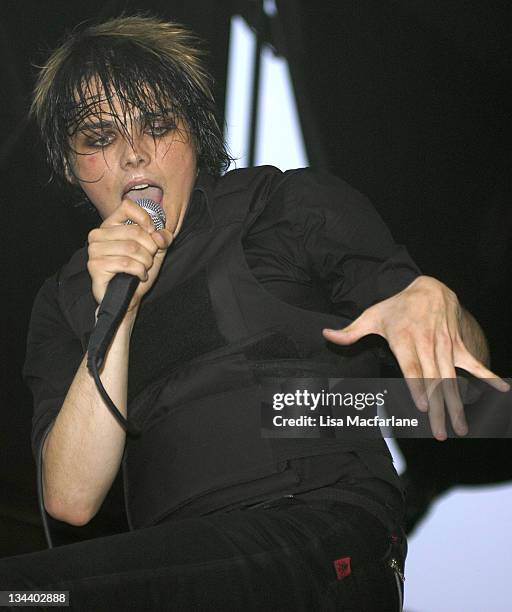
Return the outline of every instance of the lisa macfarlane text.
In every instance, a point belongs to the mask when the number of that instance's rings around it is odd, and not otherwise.
[[[276,427],[365,427],[418,427],[418,419],[414,418],[399,418],[394,416],[386,417],[375,416],[367,418],[364,418],[358,415],[335,418],[327,415],[311,416],[307,415],[303,415],[293,418],[280,415],[273,416],[273,425]]]

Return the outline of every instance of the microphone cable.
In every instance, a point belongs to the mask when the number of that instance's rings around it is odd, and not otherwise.
[[[130,423],[126,417],[117,408],[104,387],[100,377],[100,371],[107,351],[115,333],[125,313],[139,283],[139,278],[123,272],[116,274],[109,283],[106,292],[98,310],[96,325],[89,339],[87,351],[87,367],[95,382],[98,391],[112,415],[128,434],[135,437],[140,435],[140,428]],[[166,220],[165,213],[158,203],[148,198],[141,198],[135,202],[150,215],[156,230],[164,229]],[[127,224],[134,223],[128,219]]]

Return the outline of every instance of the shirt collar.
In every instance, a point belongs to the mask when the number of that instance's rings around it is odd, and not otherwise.
[[[196,181],[192,190],[183,221],[182,226],[173,244],[178,244],[182,241],[189,235],[203,229],[212,228],[214,224],[213,213],[212,214],[211,204],[213,200],[213,189],[215,178],[207,173],[204,169],[200,169],[197,176]]]

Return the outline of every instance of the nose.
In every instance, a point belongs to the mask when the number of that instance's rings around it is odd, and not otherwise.
[[[151,150],[144,136],[135,136],[129,141],[125,139],[123,149],[121,156],[121,164],[123,168],[132,167],[130,168],[142,167],[146,166],[151,160]]]

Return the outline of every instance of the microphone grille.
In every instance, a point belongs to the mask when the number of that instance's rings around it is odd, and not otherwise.
[[[156,202],[148,198],[141,198],[137,200],[136,199],[136,203],[147,212],[150,216],[154,224],[156,230],[160,230],[165,227],[166,219],[165,213],[161,206]],[[133,224],[133,221],[129,220],[125,224]]]

